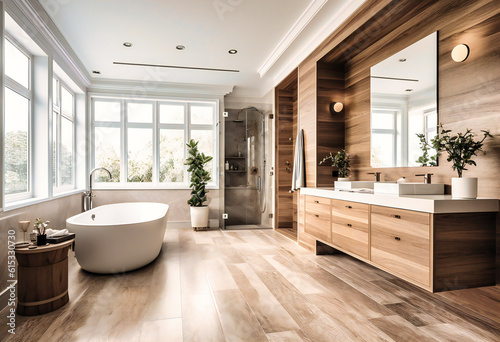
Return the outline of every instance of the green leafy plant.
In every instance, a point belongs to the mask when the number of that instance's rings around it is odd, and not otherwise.
[[[441,153],[439,136],[437,135],[432,139],[430,140],[430,144],[427,140],[425,134],[416,134],[420,141],[420,148],[422,151],[422,155],[415,161],[423,166],[437,166],[438,157],[439,157]],[[430,155],[430,150],[434,150],[435,152],[434,154]]]
[[[199,152],[198,147],[198,143],[193,138],[187,145],[189,155],[184,164],[188,166],[188,170],[191,174],[190,183],[191,193],[192,197],[186,202],[191,206],[197,207],[202,206],[205,201],[207,200],[205,187],[207,183],[211,178],[210,173],[204,169],[204,165],[214,158],[210,156],[207,156],[203,153]]]
[[[326,157],[325,156],[321,162],[320,160],[320,164],[327,163],[325,162],[330,161],[332,167],[337,167],[339,172],[339,177],[348,177],[349,168],[350,164],[350,156],[343,148],[340,152],[339,150],[336,155],[334,155],[330,152]]]
[[[451,134],[451,130],[444,130],[441,124],[439,127],[441,130],[440,134],[441,136],[436,143],[440,151],[446,151],[448,155],[447,161],[452,163],[452,167],[454,171],[457,171],[458,177],[462,178],[463,171],[467,170],[466,165],[472,165],[476,166],[476,162],[471,159],[479,152],[487,153],[482,148],[487,137],[493,138],[489,131],[481,130],[483,133],[483,138],[480,140],[474,140],[475,136],[471,129],[467,129],[465,133],[457,133],[454,135]]]

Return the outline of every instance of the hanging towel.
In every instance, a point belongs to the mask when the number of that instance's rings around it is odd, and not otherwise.
[[[304,155],[303,130],[301,129],[297,134],[295,150],[294,156],[294,160],[292,176],[292,180],[291,193],[305,186],[305,172]]]

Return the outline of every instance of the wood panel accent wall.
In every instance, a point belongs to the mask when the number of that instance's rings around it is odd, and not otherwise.
[[[345,111],[343,110],[339,113],[331,114],[329,105],[333,102],[340,102],[345,103],[345,83],[344,79],[345,75],[344,64],[338,64],[324,63],[320,61],[317,64],[317,84],[316,139],[316,160],[317,164],[316,187],[333,187],[333,181],[338,178],[332,178],[332,168],[329,164],[323,165],[319,165],[320,161],[331,152],[335,153],[344,148],[345,142]]]
[[[304,130],[304,147],[305,161],[306,183],[306,187],[316,187],[316,173],[317,167],[316,156],[317,158],[316,145],[317,140],[316,131],[316,82],[317,80],[316,61],[312,59],[306,61],[299,65],[298,79],[299,85],[298,94],[299,100],[298,113],[300,129]]]
[[[292,178],[292,173],[287,171],[286,168],[293,169],[293,164],[294,116],[297,122],[297,71],[295,70],[283,81],[275,88],[276,130],[276,144],[275,148],[276,162],[276,180],[275,223],[275,228],[291,228],[297,224],[296,209],[296,205],[294,208],[293,194],[290,193]],[[290,165],[284,164],[288,161]]]
[[[488,129],[496,137],[487,141],[484,147],[488,155],[476,157],[478,166],[466,171],[465,176],[479,177],[479,197],[500,198],[500,118],[498,109],[500,101],[500,8],[498,1],[484,0],[467,1],[453,0],[424,0],[420,1],[404,0],[368,0],[299,65],[299,107],[300,127],[305,130],[307,187],[317,187],[315,152],[318,137],[314,136],[316,125],[314,121],[317,97],[315,83],[318,61],[345,65],[345,142],[347,151],[353,156],[351,177],[358,180],[371,180],[367,172],[382,171],[384,180],[397,180],[402,174],[410,181],[421,181],[414,174],[428,172],[434,173],[434,182],[447,184],[446,190],[450,191],[451,178],[455,175],[445,157],[440,158],[438,167],[418,167],[371,169],[370,161],[370,67],[437,30],[439,55],[438,76],[438,93],[439,120],[447,130],[464,131],[467,127],[478,133],[482,129]],[[471,51],[469,58],[463,63],[452,62],[451,55],[452,47],[462,43],[468,44]],[[497,279],[500,280],[500,218],[497,214]]]

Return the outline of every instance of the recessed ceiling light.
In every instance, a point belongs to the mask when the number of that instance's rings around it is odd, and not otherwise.
[[[92,73],[95,74],[101,74],[101,72],[96,70],[93,70]]]
[[[404,91],[409,92],[413,91],[413,89],[407,89]]]
[[[232,49],[227,52],[230,54],[237,54],[238,51],[234,49]]]
[[[185,48],[185,46],[183,45],[177,45],[176,48],[178,50],[184,50]]]
[[[122,44],[126,47],[132,47],[133,44],[129,42],[125,42]]]
[[[406,58],[402,58],[398,60],[400,61],[398,62],[406,62]]]

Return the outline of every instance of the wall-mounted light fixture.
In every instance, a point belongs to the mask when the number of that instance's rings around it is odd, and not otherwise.
[[[330,105],[330,110],[331,114],[339,113],[343,110],[344,106],[343,103],[339,102],[332,102]]]
[[[459,44],[453,48],[451,55],[452,59],[456,62],[462,62],[466,60],[468,58],[470,51],[469,47],[465,44]]]

